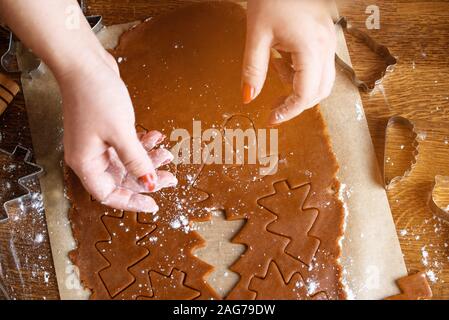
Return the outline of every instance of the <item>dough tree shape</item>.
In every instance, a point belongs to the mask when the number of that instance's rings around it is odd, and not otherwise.
[[[275,262],[271,262],[267,274],[264,278],[254,277],[251,282],[249,288],[250,290],[256,292],[256,300],[297,300],[307,295],[307,288],[300,274],[298,273],[294,274],[288,283],[285,281],[278,267]]]
[[[199,297],[201,293],[185,285],[184,280],[185,280],[186,274],[174,269],[169,277],[162,274],[152,271],[150,274],[151,283],[154,288],[154,295],[153,299],[160,300],[193,300]]]
[[[307,198],[311,189],[310,184],[292,188],[288,185],[287,181],[282,181],[274,185],[275,192],[270,196],[260,199],[258,202],[261,206],[275,215],[278,218],[266,228],[271,232],[276,233],[291,239],[286,249],[286,253],[308,265],[310,265],[320,245],[320,240],[316,237],[310,235],[311,230],[314,225],[319,213],[317,209],[306,207]]]
[[[99,275],[112,298],[113,298],[132,284],[135,280],[134,276],[129,272],[129,268],[150,254],[149,250],[142,246],[136,244],[154,231],[156,227],[154,224],[148,224],[137,222],[137,213],[124,212],[121,217],[103,216],[102,220],[110,236],[110,241],[96,243],[96,247],[98,251],[107,261],[109,266],[99,272]]]

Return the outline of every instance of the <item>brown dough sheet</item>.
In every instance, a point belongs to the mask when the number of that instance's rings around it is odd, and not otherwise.
[[[340,251],[339,240],[343,234],[344,210],[338,196],[340,185],[336,178],[338,166],[320,109],[316,107],[297,118],[279,127],[279,169],[276,174],[262,178],[256,176],[257,166],[189,165],[171,166],[180,182],[176,189],[167,189],[153,195],[161,208],[157,215],[124,213],[109,209],[92,200],[72,172],[67,177],[69,195],[73,205],[70,216],[78,248],[70,257],[79,268],[82,283],[93,292],[91,299],[220,299],[205,280],[213,268],[192,255],[195,248],[205,245],[203,239],[189,227],[191,222],[210,220],[210,209],[225,209],[228,220],[246,219],[245,225],[232,242],[247,245],[247,250],[230,269],[240,275],[240,280],[227,299],[345,299],[345,293],[341,281]],[[276,73],[270,70],[263,93],[249,106],[242,106],[240,92],[242,59],[245,41],[246,13],[240,6],[229,3],[201,3],[179,9],[142,23],[123,35],[113,55],[120,60],[121,74],[130,92],[135,108],[137,124],[147,130],[160,130],[168,136],[176,128],[192,129],[192,119],[201,121],[203,129],[265,129],[270,110],[288,90]],[[173,221],[189,221],[189,225],[173,228]]]

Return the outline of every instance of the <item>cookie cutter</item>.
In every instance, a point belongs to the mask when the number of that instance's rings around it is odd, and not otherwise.
[[[25,66],[19,66],[17,59],[17,51],[20,47],[20,41],[7,27],[1,27],[9,32],[9,45],[7,51],[1,56],[0,60],[0,64],[5,71],[9,73],[17,73],[24,72],[29,74],[39,69],[42,65],[42,61],[34,55],[31,51],[27,49],[23,54],[27,55],[26,64]],[[85,16],[92,30],[95,34],[99,32],[103,27],[103,17],[100,15],[96,15],[92,16]],[[83,14],[87,13],[87,8],[85,4],[85,1],[81,0],[80,4]]]
[[[431,193],[429,198],[429,202],[428,204],[433,214],[437,217],[448,223],[449,223],[449,206],[445,208],[441,207],[437,202],[437,192],[440,187],[444,187],[448,189],[449,191],[449,177],[445,176],[437,175],[433,184]]]
[[[369,93],[373,92],[376,87],[382,83],[387,73],[392,73],[398,62],[397,58],[392,55],[387,47],[380,44],[369,35],[359,29],[352,27],[346,17],[340,17],[334,22],[335,26],[341,26],[344,31],[360,40],[373,52],[380,56],[385,62],[387,66],[384,70],[382,70],[376,80],[369,82],[362,81],[357,75],[354,69],[336,54],[336,62],[348,76],[354,85],[365,92]]]
[[[383,177],[384,183],[386,190],[390,190],[397,184],[409,176],[413,170],[416,166],[419,156],[419,150],[418,133],[415,124],[410,120],[404,117],[400,116],[396,116],[389,119],[386,127],[385,136],[384,152],[383,167]],[[403,175],[394,177],[390,179],[387,177],[386,166],[388,162],[387,145],[388,147],[389,133],[390,129],[396,125],[401,125],[410,130],[413,135],[414,140],[412,145],[413,149],[412,159],[409,166],[409,169],[404,172]]]
[[[31,195],[31,191],[26,185],[27,181],[31,180],[38,177],[45,172],[42,166],[30,162],[32,154],[30,150],[21,146],[16,146],[13,152],[10,153],[4,150],[0,149],[0,154],[4,154],[12,160],[17,160],[22,162],[25,164],[35,168],[35,171],[23,177],[18,178],[17,181],[18,184],[21,188],[24,193],[21,195],[8,200],[3,203],[0,207],[0,223],[8,221],[7,207],[14,202],[29,196]]]

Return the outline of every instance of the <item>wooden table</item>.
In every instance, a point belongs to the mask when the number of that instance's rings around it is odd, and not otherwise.
[[[402,115],[414,120],[420,120],[419,129],[427,133],[422,138],[420,151],[423,156],[410,177],[388,193],[406,262],[410,271],[427,270],[431,278],[435,298],[449,299],[449,252],[449,226],[434,219],[426,204],[434,174],[449,175],[449,112],[449,59],[446,52],[449,47],[449,1],[424,1],[378,0],[381,15],[380,30],[369,30],[376,39],[390,47],[400,62],[395,72],[384,81],[383,88],[370,95],[363,94],[364,106],[379,159],[383,158],[384,131],[387,118],[394,115]],[[26,204],[11,208],[9,222],[0,225],[0,297],[18,299],[58,299],[58,294],[44,217],[39,201],[33,201],[33,206]],[[155,1],[135,0],[131,1],[91,0],[87,2],[90,14],[103,14],[106,24],[127,22],[148,17],[156,6],[169,4],[175,6],[177,1]],[[10,151],[18,144],[33,149],[23,98],[20,94],[0,119],[0,148]],[[357,70],[362,77],[370,77],[372,67],[379,61],[354,39],[348,38],[352,58]],[[365,21],[368,16],[364,11],[373,1],[363,0],[342,5],[339,10],[352,21],[355,26],[365,29]],[[6,47],[6,34],[0,34],[0,48],[2,52]],[[39,197],[39,185],[33,185],[34,198]],[[5,163],[0,163],[1,169]]]

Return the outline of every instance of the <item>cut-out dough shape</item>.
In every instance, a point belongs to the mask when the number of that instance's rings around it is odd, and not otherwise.
[[[397,284],[400,290],[401,290],[401,294],[389,297],[385,300],[428,300],[432,298],[433,294],[429,284],[427,280],[427,276],[424,272],[420,272],[413,275],[407,276],[397,280]]]
[[[276,221],[269,225],[267,229],[272,232],[288,237],[291,241],[287,247],[286,252],[309,266],[320,245],[320,240],[314,237],[309,234],[317,218],[319,213],[317,209],[305,208],[306,201],[311,188],[309,184],[295,188],[291,188],[286,181],[274,184],[275,194],[259,200],[259,204],[277,216]],[[297,203],[292,206],[287,205],[292,201]],[[296,211],[291,211],[290,207],[297,208]]]
[[[300,299],[307,295],[307,289],[300,274],[295,274],[287,284],[281,274],[277,265],[273,262],[271,262],[266,277],[262,279],[255,277],[250,284],[249,289],[257,293],[256,300],[293,300]]]
[[[173,270],[172,274],[168,277],[156,272],[150,272],[150,276],[152,284],[155,289],[155,293],[153,299],[160,300],[194,300],[200,296],[200,292],[194,290],[186,286],[185,286],[184,282],[186,275],[178,270]]]
[[[125,212],[121,218],[107,216],[103,216],[102,220],[111,237],[109,241],[105,242],[99,242],[96,246],[101,255],[107,260],[110,266],[100,271],[99,274],[112,298],[114,297],[133,283],[135,279],[128,269],[136,263],[144,258],[149,254],[148,250],[141,246],[135,245],[145,237],[148,237],[157,227],[153,224],[142,224],[137,221],[137,215],[134,213]]]

